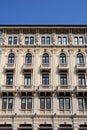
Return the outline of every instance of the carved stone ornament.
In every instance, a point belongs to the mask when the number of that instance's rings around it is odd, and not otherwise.
[[[87,35],[85,35],[85,42],[87,45]]]
[[[21,44],[23,39],[23,34],[20,33],[19,36],[19,44]]]
[[[4,34],[0,32],[0,45],[3,45],[6,41],[6,34]]]
[[[35,41],[37,45],[39,41],[39,34],[36,34],[35,37]]]
[[[69,44],[73,45],[72,44],[72,36],[73,35],[69,34],[68,39]]]
[[[54,32],[52,35],[52,43],[55,43],[56,41],[56,36]]]

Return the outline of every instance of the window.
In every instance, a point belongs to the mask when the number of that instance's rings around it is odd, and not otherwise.
[[[48,65],[49,61],[49,55],[46,53],[44,53],[42,59],[42,63],[47,63]]]
[[[60,74],[60,85],[67,85],[67,74]]]
[[[79,85],[85,85],[86,83],[85,78],[85,74],[78,74],[78,81]]]
[[[51,109],[51,98],[40,98],[40,109],[49,109],[47,110]]]
[[[13,53],[10,53],[8,57],[8,63],[14,64],[15,56]]]
[[[78,98],[78,104],[79,110],[87,109],[87,98]]]
[[[79,40],[79,44],[82,45],[83,43],[83,37],[80,37]]]
[[[27,85],[31,85],[31,74],[25,74],[25,80],[24,84]]]
[[[45,44],[45,37],[41,37],[41,44]]]
[[[49,45],[50,43],[50,36],[44,37],[46,36],[42,36],[41,39],[41,44],[44,45]]]
[[[14,39],[13,44],[16,45],[17,43],[17,37],[14,37]]]
[[[12,45],[12,39],[11,35],[8,39],[8,44],[11,45]]]
[[[67,43],[67,38],[65,37],[63,37],[63,45],[66,45]]]
[[[27,64],[32,63],[32,54],[31,53],[27,53],[25,57],[25,63]]]
[[[42,74],[42,85],[49,85],[49,74]]]
[[[67,109],[65,110],[70,109],[70,98],[59,98],[59,106],[60,110],[62,110]]]
[[[74,40],[74,44],[77,45],[78,45],[78,37],[75,37]]]
[[[25,43],[26,45],[29,44],[29,37],[26,36],[25,39]]]
[[[13,85],[13,74],[7,74],[6,80],[6,84],[9,85]]]
[[[3,96],[2,101],[2,109],[11,109],[9,110],[13,109],[13,98],[5,98],[7,97],[4,98]]]
[[[58,44],[61,45],[62,43],[62,38],[60,37],[58,37]]]
[[[22,98],[21,101],[21,109],[32,109],[32,98],[30,97],[26,98]]]
[[[79,53],[77,55],[77,63],[79,64],[83,64],[84,63],[84,59],[83,54]]]
[[[34,36],[30,37],[30,43],[31,45],[34,44],[34,37],[32,37]]]
[[[50,37],[46,37],[46,44],[50,44]]]
[[[61,53],[60,56],[60,64],[66,64],[66,55],[63,53]]]

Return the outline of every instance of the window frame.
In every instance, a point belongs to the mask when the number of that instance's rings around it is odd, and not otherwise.
[[[59,96],[58,100],[59,98],[59,110],[62,111],[60,110],[65,111],[69,110],[70,112],[71,106],[71,97],[67,96],[62,96],[64,97],[60,96]],[[69,107],[67,107],[67,106],[66,99],[69,99],[69,103],[68,101]],[[61,103],[63,103],[61,108],[60,101],[60,100],[61,98],[63,102]]]
[[[10,96],[6,97],[8,96],[3,96],[2,99],[2,110],[13,110],[14,106],[14,97]],[[6,99],[6,104],[5,108],[3,108],[3,99]],[[10,99],[12,99],[12,105],[13,106],[8,106],[11,105],[11,104],[8,103],[10,103],[9,100]]]
[[[49,34],[47,35],[41,35],[41,44],[42,46],[47,45],[51,45],[52,44],[51,37]],[[42,38],[44,38],[44,43],[42,45]],[[48,44],[47,38],[49,38],[49,42]]]
[[[6,76],[6,86],[13,86],[14,84],[14,74],[12,73],[7,73]],[[7,78],[11,78],[7,76],[10,75],[8,76],[12,75],[12,78],[10,79]],[[11,80],[13,81],[10,81]],[[13,83],[10,83],[11,82]]]
[[[21,98],[21,110],[27,110],[31,111],[33,108],[33,97],[29,96],[22,96]],[[28,107],[29,103],[28,105],[28,100],[31,99],[32,103],[31,101],[31,106]],[[22,100],[23,99],[25,99],[25,106],[22,106],[23,105]],[[29,109],[29,107],[30,107],[30,108]]]
[[[40,110],[45,110],[43,111],[48,110],[48,111],[51,110],[52,104],[52,97],[50,96],[40,96]],[[41,104],[41,100],[44,99],[44,104],[42,108]],[[47,100],[50,99],[50,107],[48,107]]]
[[[8,56],[8,64],[14,64],[15,62],[15,54],[13,53],[9,53]]]

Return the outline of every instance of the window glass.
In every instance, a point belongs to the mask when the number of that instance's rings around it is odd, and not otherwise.
[[[22,98],[21,101],[21,109],[26,109],[26,98]]]
[[[32,98],[28,98],[27,101],[27,109],[32,109]]]
[[[60,37],[58,37],[58,44],[61,45],[62,43],[62,38]]]
[[[26,64],[31,63],[32,63],[32,54],[28,53],[27,53],[25,58],[25,62]]]
[[[65,37],[63,37],[63,45],[66,45],[67,43],[67,38]]]
[[[85,109],[87,109],[87,98],[85,98]]]
[[[68,98],[65,99],[66,105],[66,109],[70,109],[70,99]]]
[[[78,74],[78,77],[79,85],[85,85],[86,84],[85,81],[85,74]]]
[[[65,99],[61,98],[59,100],[59,108],[63,110],[64,108],[64,100]]]
[[[51,100],[52,99],[48,98],[46,100],[46,109],[51,109]]]
[[[31,85],[31,74],[25,74],[25,85]]]
[[[34,37],[32,37],[34,36],[30,37],[30,44],[34,44]]]
[[[78,45],[78,37],[75,37],[74,40],[74,44],[77,45]]]
[[[83,43],[83,37],[80,37],[79,40],[79,44],[82,45]]]
[[[2,101],[2,109],[6,109],[7,105],[7,98],[3,98]]]
[[[25,39],[25,43],[26,45],[29,44],[29,37],[26,36]]]
[[[45,44],[45,37],[41,37],[41,44]]]
[[[8,101],[8,109],[12,109],[13,107],[13,98],[9,98]]]
[[[83,64],[84,63],[84,59],[83,54],[79,53],[77,55],[77,63],[79,64]]]
[[[80,98],[79,97],[78,102],[79,109],[83,109],[83,100],[84,99]]]
[[[42,74],[42,84],[45,85],[49,85],[49,74]]]
[[[14,39],[13,44],[16,45],[17,43],[17,37],[14,37]]]
[[[12,38],[11,35],[8,39],[8,44],[12,45]]]
[[[13,85],[13,74],[7,74],[6,83],[8,85]]]
[[[10,53],[8,57],[8,63],[14,64],[15,56],[13,53]]]
[[[46,37],[46,44],[50,44],[50,37]]]
[[[41,109],[45,109],[45,98],[40,98],[40,107]]]
[[[63,53],[61,53],[60,56],[60,64],[66,64],[66,55]]]
[[[60,74],[60,84],[63,85],[67,85],[67,74]]]
[[[46,53],[44,53],[42,59],[42,63],[49,63],[49,55]]]

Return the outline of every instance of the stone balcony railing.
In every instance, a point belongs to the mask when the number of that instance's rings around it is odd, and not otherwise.
[[[76,64],[76,66],[75,66],[77,71],[82,70],[86,71],[87,69],[87,67],[85,63],[81,63],[83,64]]]
[[[23,71],[29,71],[27,70],[32,71],[33,69],[33,63],[27,63],[29,64],[24,64],[22,67]]]
[[[58,67],[58,71],[63,71],[61,70],[68,71],[69,67],[67,63],[65,64],[59,64]]]
[[[45,70],[50,71],[51,69],[51,65],[48,63],[42,63],[40,66],[40,70],[43,71]]]
[[[20,87],[18,89],[21,91],[25,91],[23,92],[28,91],[35,91],[35,86],[33,85],[20,85]]]
[[[38,88],[39,91],[44,91],[42,92],[47,91],[53,91],[53,86],[49,84],[47,85],[39,85]]]
[[[10,91],[8,92],[12,91],[16,91],[16,86],[14,85],[5,84],[7,85],[3,85],[0,87],[1,91]]]
[[[11,63],[7,63],[4,67],[5,71],[11,70],[9,71],[14,71],[16,66],[14,65],[16,64]]]

